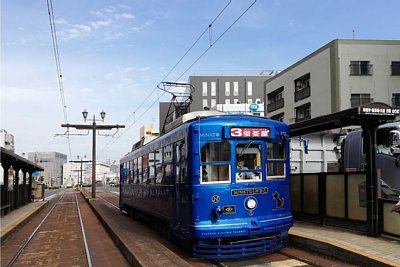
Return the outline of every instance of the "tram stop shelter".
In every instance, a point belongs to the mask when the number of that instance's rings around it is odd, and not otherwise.
[[[376,134],[378,126],[394,120],[400,113],[400,109],[393,108],[385,103],[375,102],[364,105],[355,107],[331,114],[317,117],[309,120],[303,121],[289,125],[290,132],[290,136],[294,137],[318,132],[333,129],[350,126],[361,126],[364,133],[364,150],[366,154],[366,195],[367,199],[366,203],[367,207],[367,234],[370,236],[379,236],[379,228],[378,193],[380,189],[380,185],[378,182],[376,162],[377,134]]]
[[[37,171],[43,171],[44,169],[40,166],[26,159],[3,147],[0,147],[1,151],[1,165],[3,169],[3,182],[1,185],[1,216],[5,215],[11,211],[16,209],[32,201],[31,194],[33,173]],[[22,173],[22,177],[20,177],[21,171]]]

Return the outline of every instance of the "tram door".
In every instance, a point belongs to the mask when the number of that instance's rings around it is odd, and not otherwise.
[[[175,184],[174,215],[174,220],[176,227],[177,234],[180,235],[184,234],[184,227],[187,222],[187,218],[188,214],[186,214],[188,207],[186,189],[187,191],[186,180],[186,156],[185,145],[184,140],[176,143],[174,147],[175,149]]]

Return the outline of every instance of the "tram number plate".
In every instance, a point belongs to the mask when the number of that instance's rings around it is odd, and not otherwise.
[[[228,206],[223,206],[223,213],[226,214],[232,214],[236,213],[236,207],[235,205],[232,205]]]
[[[268,193],[268,189],[267,187],[263,187],[261,188],[253,188],[239,189],[235,189],[231,190],[231,195],[234,196],[246,195],[261,194],[266,194]]]

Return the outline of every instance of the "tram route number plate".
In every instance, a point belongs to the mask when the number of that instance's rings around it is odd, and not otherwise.
[[[248,195],[259,194],[267,194],[268,192],[268,188],[266,187],[262,187],[260,188],[251,188],[239,189],[235,189],[231,190],[231,195],[234,196]]]

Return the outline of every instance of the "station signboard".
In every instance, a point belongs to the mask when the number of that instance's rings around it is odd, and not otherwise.
[[[362,107],[361,110],[360,114],[367,115],[385,115],[385,116],[389,115],[396,116],[400,115],[400,109],[396,108],[390,108],[368,107]]]

